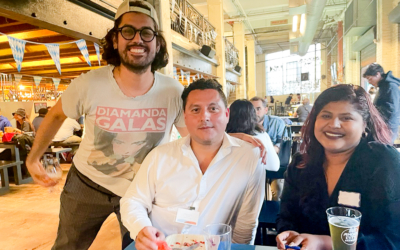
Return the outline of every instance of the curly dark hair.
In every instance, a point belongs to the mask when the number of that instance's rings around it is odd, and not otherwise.
[[[206,79],[202,78],[198,80],[197,80],[192,83],[186,88],[184,90],[181,96],[181,97],[183,101],[183,110],[185,110],[185,108],[187,101],[188,96],[191,91],[196,90],[201,90],[212,89],[216,90],[219,94],[221,99],[226,107],[227,107],[227,100],[225,95],[222,89],[222,85],[220,85],[218,81],[214,79]]]
[[[118,50],[114,49],[113,44],[113,38],[118,39],[118,33],[117,29],[121,23],[123,15],[114,21],[114,27],[110,30],[108,32],[105,37],[101,40],[101,44],[103,49],[102,59],[106,61],[107,63],[116,66],[120,66],[121,62]],[[153,73],[157,70],[165,67],[168,63],[169,54],[168,54],[166,42],[159,28],[154,21],[155,30],[157,33],[156,38],[156,42],[160,49],[156,54],[154,59],[151,65],[151,70]],[[142,4],[139,2],[131,2],[130,5],[133,6],[141,7],[145,9],[150,10],[147,6]]]
[[[318,115],[321,111],[328,103],[344,101],[349,102],[361,116],[366,126],[367,135],[365,139],[368,141],[377,141],[386,144],[391,144],[391,133],[379,112],[375,107],[366,91],[361,87],[348,84],[340,84],[327,89],[320,94],[316,100],[314,105],[301,130],[303,142],[301,145],[301,152],[303,155],[305,165],[322,166],[325,155],[323,146],[318,141],[315,136],[314,131],[316,119]]]
[[[243,133],[254,136],[255,134],[264,132],[264,130],[257,122],[257,117],[255,109],[251,102],[245,99],[240,99],[234,101],[230,106],[230,112],[229,121],[226,128],[226,133]]]

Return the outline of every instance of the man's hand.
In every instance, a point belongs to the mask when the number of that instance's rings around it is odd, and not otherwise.
[[[137,250],[158,250],[158,246],[157,242],[160,241],[164,241],[165,237],[163,233],[156,228],[154,227],[146,226],[148,227],[143,228],[138,234],[135,241],[136,241],[135,246]]]
[[[237,138],[250,143],[256,147],[258,147],[260,150],[260,158],[262,158],[262,163],[265,164],[266,164],[267,156],[267,152],[264,145],[263,144],[259,139],[253,136],[242,133],[229,133],[229,135]]]
[[[50,187],[55,186],[58,182],[51,179],[47,174],[43,166],[40,162],[39,160],[35,160],[29,155],[26,161],[26,165],[30,174],[35,182],[40,185],[46,187]]]

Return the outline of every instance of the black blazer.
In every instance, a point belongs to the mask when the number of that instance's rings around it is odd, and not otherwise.
[[[375,142],[367,142],[362,140],[348,162],[333,192],[329,198],[323,166],[308,166],[301,169],[296,166],[303,160],[299,154],[294,157],[285,174],[285,183],[281,201],[280,213],[277,220],[278,232],[289,230],[305,233],[321,235],[330,235],[326,212],[327,207],[338,206],[338,199],[339,191],[355,192],[361,194],[360,207],[355,208],[362,213],[360,228],[358,239],[357,250],[400,249],[400,153],[393,147]]]

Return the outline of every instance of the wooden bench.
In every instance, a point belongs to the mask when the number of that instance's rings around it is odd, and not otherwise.
[[[47,149],[45,153],[55,154],[55,155],[57,159],[59,163],[60,161],[59,157],[61,153],[69,152],[73,149],[69,148],[51,148]]]
[[[9,192],[9,186],[8,169],[9,167],[13,167],[14,169],[14,176],[16,175],[17,171],[17,165],[19,165],[23,163],[22,161],[17,162],[15,161],[6,161],[0,160],[0,174],[1,178],[0,195],[2,195]]]

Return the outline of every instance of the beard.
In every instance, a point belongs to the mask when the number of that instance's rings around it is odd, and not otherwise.
[[[258,122],[259,123],[260,123],[264,120],[264,116],[259,117],[261,116],[257,116]]]
[[[153,62],[155,58],[155,53],[148,53],[148,56],[144,58],[138,59],[134,58],[130,58],[128,55],[129,49],[130,51],[130,46],[127,46],[123,52],[119,53],[121,64],[125,67],[132,72],[136,74],[142,74],[146,72]],[[142,46],[147,52],[149,52],[149,51],[148,47]]]

